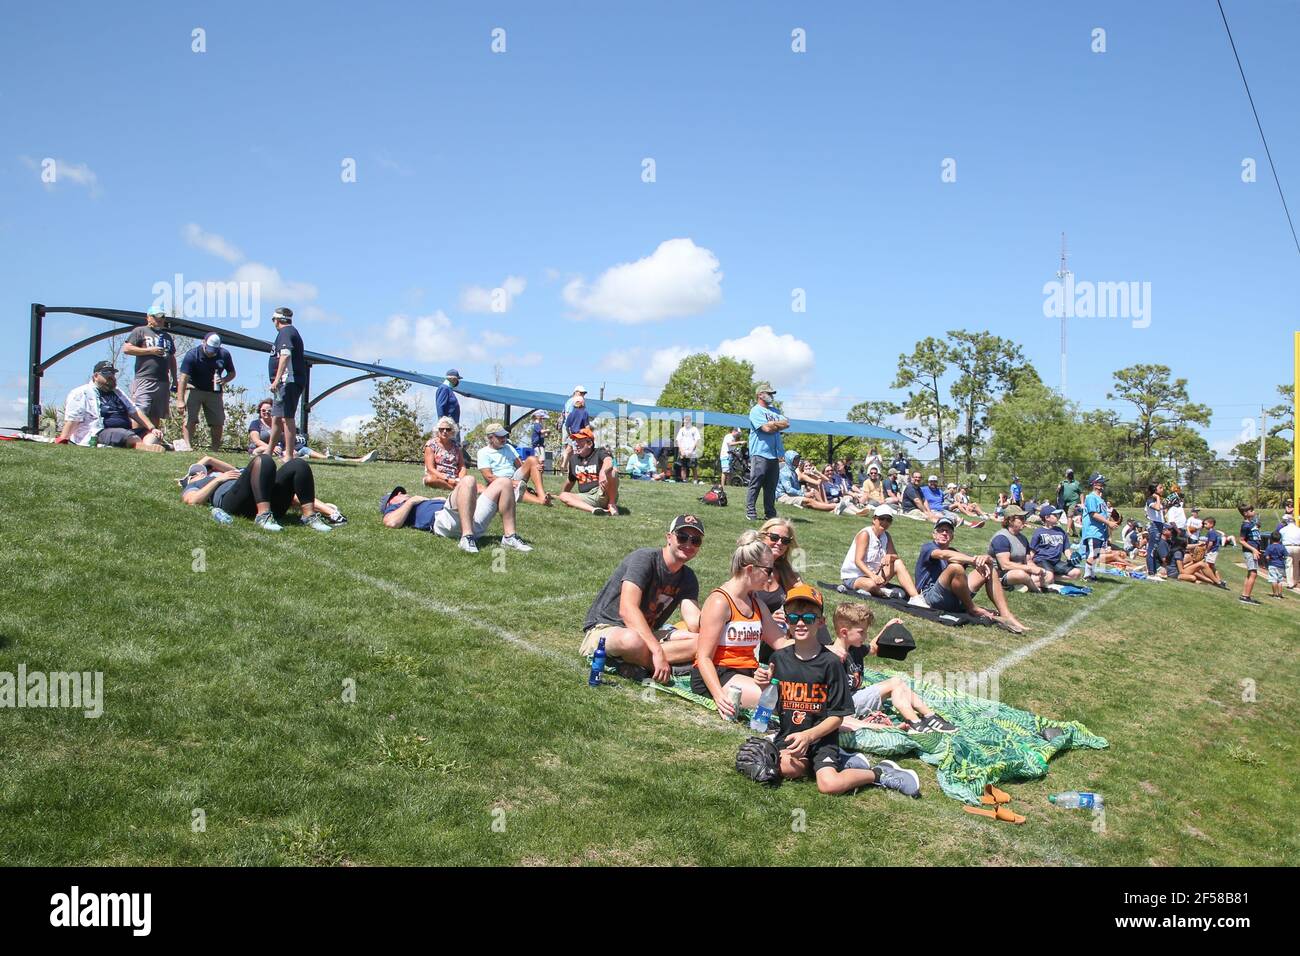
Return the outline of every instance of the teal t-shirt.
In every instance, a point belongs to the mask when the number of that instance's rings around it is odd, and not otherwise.
[[[1108,514],[1109,510],[1106,506],[1104,500],[1094,492],[1087,495],[1084,504],[1084,511],[1083,528],[1081,538],[1085,540],[1090,539],[1106,540],[1108,536],[1108,527],[1104,524],[1099,522],[1093,517],[1094,513]]]

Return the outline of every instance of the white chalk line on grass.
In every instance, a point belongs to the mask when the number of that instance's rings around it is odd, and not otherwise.
[[[1115,599],[1128,588],[1117,587],[1102,596],[1093,603],[1088,604],[1070,617],[1049,634],[1009,653],[990,666],[986,672],[991,676],[997,676],[1007,669],[1016,665],[1045,647],[1063,638],[1076,626],[1094,612]]]
[[[334,562],[313,554],[310,559],[366,585],[383,591],[395,597],[409,601],[436,613],[459,617],[464,615],[466,609],[442,603],[414,592],[395,583]],[[580,674],[584,669],[574,657],[537,644],[502,628],[491,626],[491,631],[509,643],[526,651],[549,659]],[[720,724],[702,714],[688,713],[672,708],[659,711],[670,720],[719,731],[735,736],[737,724]],[[292,550],[300,557],[304,556],[288,542],[274,538],[274,545]],[[625,692],[640,693],[644,687],[628,685]],[[625,690],[621,685],[607,685],[621,691]]]

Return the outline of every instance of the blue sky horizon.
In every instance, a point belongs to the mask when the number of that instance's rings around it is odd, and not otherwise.
[[[508,3],[462,8],[141,4],[121,11],[82,3],[13,9],[0,44],[5,150],[0,151],[0,332],[0,425],[22,423],[29,303],[146,309],[158,282],[235,280],[259,284],[263,338],[273,307],[292,305],[308,348],[437,374],[452,365],[474,380],[566,393],[574,386],[652,402],[680,356],[702,350],[751,359],[799,417],[841,418],[856,401],[902,399],[891,387],[900,351],[954,328],[987,330],[1016,341],[1048,385],[1059,385],[1058,322],[1043,311],[1065,231],[1076,283],[1135,283],[1145,314],[1070,319],[1069,396],[1087,408],[1110,407],[1111,372],[1136,362],[1164,362],[1215,415],[1205,437],[1221,453],[1239,441],[1291,372],[1300,264],[1216,5],[1195,3],[1031,5],[903,7],[661,3],[652,9]],[[1299,4],[1224,2],[1293,215],[1300,200]],[[313,415],[332,427],[354,425],[369,409],[366,384],[331,397]],[[50,370],[42,397],[58,402],[100,356],[96,346]],[[45,355],[102,325],[63,317],[49,322]],[[266,381],[264,357],[236,352],[241,382],[255,391]]]

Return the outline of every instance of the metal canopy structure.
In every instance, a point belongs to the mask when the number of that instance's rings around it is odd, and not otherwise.
[[[52,307],[33,302],[31,309],[26,432],[39,432],[41,378],[50,367],[87,346],[124,332],[122,326],[129,328],[148,324],[144,312],[88,307]],[[375,378],[388,377],[433,387],[443,384],[443,377],[306,350],[307,375],[300,410],[300,432],[308,435],[309,413],[322,400],[349,385]],[[561,412],[570,396],[461,380],[455,391],[462,396],[505,406],[504,417],[510,428],[535,410]],[[612,402],[588,398],[587,407],[593,418],[603,414],[612,417],[639,416],[656,422],[689,415],[696,424],[747,428],[751,427],[746,415],[703,410]],[[47,359],[41,359],[43,323],[46,316],[54,313],[80,315],[115,323],[117,327],[85,337]],[[828,457],[833,457],[836,437],[912,442],[910,437],[889,429],[859,423],[792,419],[788,434],[818,434],[828,436]],[[191,319],[168,317],[168,330],[198,339],[216,331],[227,346],[269,354],[273,343],[235,330],[224,329]],[[327,388],[313,399],[311,395],[312,367],[319,365],[350,369],[359,373]],[[521,415],[512,421],[511,414],[513,408],[523,409]]]

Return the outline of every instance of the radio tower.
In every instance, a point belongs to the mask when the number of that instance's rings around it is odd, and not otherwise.
[[[1066,316],[1068,309],[1062,308],[1060,323],[1060,391],[1062,398],[1066,397],[1067,383],[1067,321]],[[1061,238],[1061,252],[1060,263],[1057,277],[1062,285],[1062,292],[1063,296],[1071,294],[1065,287],[1067,278],[1071,275],[1067,267],[1066,235],[1062,231]]]

